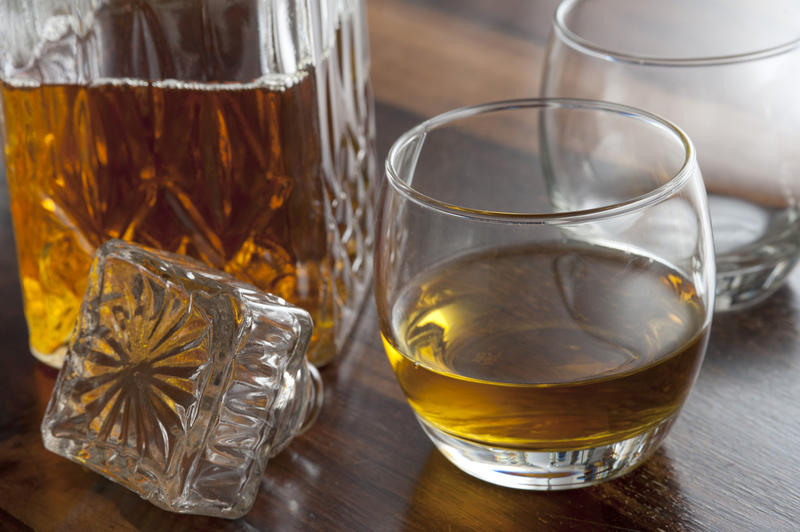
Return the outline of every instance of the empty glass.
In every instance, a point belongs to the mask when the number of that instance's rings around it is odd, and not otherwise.
[[[800,4],[793,0],[776,0],[767,4],[744,0],[674,1],[566,0],[557,9],[544,75],[542,95],[550,97],[578,97],[620,102],[658,113],[685,129],[696,145],[709,197],[717,260],[717,310],[734,309],[758,302],[776,290],[796,263],[800,249],[800,99],[797,94],[800,83]]]
[[[714,257],[705,191],[690,140],[664,119],[626,106],[581,100],[534,99],[489,104],[452,111],[423,123],[401,136],[389,152],[376,251],[376,298],[381,332],[388,359],[423,429],[442,452],[462,470],[493,483],[525,489],[561,489],[586,485],[623,474],[644,460],[665,436],[692,386],[705,352],[714,295]]]

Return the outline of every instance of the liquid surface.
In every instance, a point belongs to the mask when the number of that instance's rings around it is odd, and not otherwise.
[[[384,344],[391,364],[414,410],[431,424],[452,435],[486,444],[540,450],[578,449],[616,442],[653,427],[677,412],[696,376],[706,346],[708,329],[705,308],[689,280],[660,262],[609,248],[555,244],[528,248],[501,248],[460,258],[441,265],[414,279],[403,291],[393,309],[390,326],[384,332]]]

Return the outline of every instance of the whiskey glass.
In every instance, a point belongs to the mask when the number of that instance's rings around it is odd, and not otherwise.
[[[377,233],[375,294],[383,344],[393,370],[425,433],[448,459],[467,473],[496,484],[522,489],[549,490],[585,486],[621,475],[641,463],[655,450],[671,427],[698,373],[707,343],[714,298],[714,257],[706,196],[691,141],[679,128],[654,115],[622,105],[588,100],[531,99],[493,103],[455,110],[426,121],[402,135],[389,151]]]
[[[768,5],[742,0],[696,2],[691,0],[594,1],[563,0],[555,14],[543,77],[542,96],[602,99],[639,107],[663,116],[685,130],[695,143],[708,194],[716,252],[717,287],[716,310],[734,310],[752,306],[776,291],[797,262],[800,252],[800,105],[797,90],[800,83],[800,4],[792,0],[776,0]]]

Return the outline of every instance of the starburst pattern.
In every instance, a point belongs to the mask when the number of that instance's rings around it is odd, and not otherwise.
[[[193,296],[173,285],[160,283],[150,274],[132,265],[120,262],[109,265],[114,275],[105,274],[99,295],[89,303],[91,316],[82,323],[73,350],[84,353],[78,373],[82,377],[75,382],[70,398],[75,413],[66,423],[74,427],[83,426],[98,442],[117,447],[120,452],[131,451],[160,463],[168,463],[195,419],[202,387],[210,366],[208,358],[211,326],[209,318],[200,306],[193,304]]]
[[[73,341],[41,425],[45,448],[87,466],[166,509],[238,517],[251,506],[260,483],[260,477],[270,453],[283,448],[314,408],[316,392],[309,381],[309,367],[304,357],[314,327],[308,313],[189,258],[111,240],[97,251]]]

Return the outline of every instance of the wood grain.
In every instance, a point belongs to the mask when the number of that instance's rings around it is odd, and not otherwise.
[[[0,530],[225,530],[236,531],[273,530],[367,531],[430,530],[709,530],[797,530],[800,525],[800,350],[800,271],[794,271],[785,287],[763,304],[748,311],[716,317],[706,361],[682,415],[661,450],[638,470],[619,480],[583,490],[546,493],[517,491],[494,486],[471,478],[454,467],[435,450],[418,427],[381,350],[374,307],[369,301],[354,337],[340,362],[324,369],[325,405],[317,424],[269,464],[255,507],[245,518],[235,521],[175,515],[159,510],[120,487],[44,450],[38,426],[56,374],[28,355],[5,186],[0,194],[0,337],[4,364],[0,376]],[[382,157],[395,137],[421,119],[456,105],[526,95],[536,87],[553,1],[484,2],[369,0],[373,69],[378,106],[379,151]]]
[[[434,3],[408,3],[395,0],[370,0],[368,12],[371,34],[372,78],[378,100],[428,117],[456,107],[496,100],[538,96],[540,90],[541,68],[545,51],[544,45],[551,13],[555,2],[548,0],[524,3],[516,2],[497,2],[506,8],[490,10],[474,7],[461,15],[455,1],[436,8]],[[508,17],[516,7],[519,20],[532,20],[534,24],[529,37],[518,28],[514,33],[506,32]],[[495,19],[495,24],[482,24],[488,13],[501,13],[506,16]],[[485,1],[484,6],[497,4]]]

